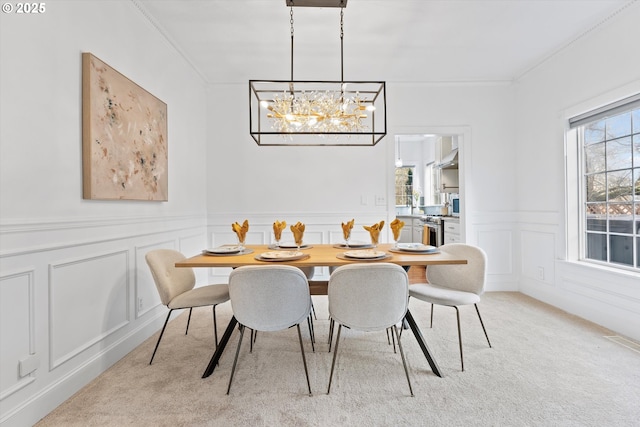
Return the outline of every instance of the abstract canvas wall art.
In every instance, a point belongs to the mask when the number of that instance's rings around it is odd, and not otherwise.
[[[168,201],[168,172],[167,105],[163,102],[90,53],[82,53],[83,149],[83,198],[105,200],[141,200]]]

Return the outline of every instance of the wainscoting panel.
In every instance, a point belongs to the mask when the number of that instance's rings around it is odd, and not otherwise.
[[[513,246],[512,242],[513,238],[513,234],[511,230],[484,230],[478,232],[478,245],[486,249],[488,261],[487,270],[487,275],[509,275],[513,274]]]
[[[145,258],[146,253],[156,249],[167,249],[176,250],[176,240],[167,240],[164,241],[138,247],[135,248],[135,295],[134,300],[135,310],[134,308],[136,318],[140,318],[153,310],[161,304],[161,302],[154,280]]]
[[[562,275],[559,279],[558,283],[559,287],[568,292],[595,301],[603,302],[612,307],[612,311],[624,310],[634,314],[639,319],[636,327],[640,328],[640,299],[631,297],[622,293],[614,286],[607,287],[608,284],[614,285],[609,280],[605,279],[601,281],[593,278],[589,279],[580,276],[583,275],[567,276]]]
[[[517,290],[517,278],[515,274],[514,262],[516,258],[514,256],[514,233],[512,229],[497,228],[493,226],[482,225],[477,227],[476,238],[478,246],[484,249],[487,255],[487,280],[486,291],[513,291]]]
[[[128,251],[121,251],[50,264],[49,292],[50,296],[49,317],[50,341],[50,369],[54,369],[125,325],[129,322],[128,307],[130,293]]]
[[[200,251],[206,244],[207,231],[204,214],[187,215],[96,219],[72,221],[42,220],[37,222],[0,224],[0,356],[0,426],[15,426],[32,425],[160,329],[166,316],[143,255],[150,249],[163,247],[188,251]],[[142,297],[142,310],[138,309],[138,297]]]
[[[555,258],[554,248],[556,247],[555,234],[548,232],[524,230],[521,233],[521,269],[522,277],[535,280],[548,285],[554,285],[555,279]]]
[[[34,270],[25,270],[18,272],[3,274],[0,278],[0,336],[2,340],[0,347],[0,358],[3,362],[0,366],[0,401],[28,385],[35,380],[35,373],[31,372],[25,375],[21,375],[20,368],[20,360],[37,357],[36,352],[34,332],[34,315],[35,311],[34,290]]]
[[[193,234],[195,235],[190,235],[179,238],[179,245],[178,243],[179,251],[186,256],[191,256],[200,253],[206,244],[206,236],[202,234]]]

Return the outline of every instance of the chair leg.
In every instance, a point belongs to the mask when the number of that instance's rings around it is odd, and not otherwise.
[[[399,333],[395,324],[392,328],[395,335],[397,338],[398,346],[401,356],[405,372],[409,387],[411,395],[412,396],[414,396],[407,367],[404,353],[402,347]]]
[[[242,341],[243,337],[244,329],[245,327],[241,324],[239,328],[240,332],[240,335],[238,344],[234,360],[230,377],[227,392],[226,394],[229,395],[230,390],[236,367]]]
[[[334,354],[331,368],[329,382],[327,392],[328,395],[330,393],[331,383],[337,356],[339,342],[342,326],[340,323],[338,330],[334,352]]]
[[[313,320],[310,314],[307,318],[307,322],[309,330],[310,335],[310,339],[312,347],[312,350],[315,354],[315,335],[313,323]]]
[[[409,329],[410,327],[405,317],[402,321],[402,326],[399,331],[399,335],[401,338],[403,331],[404,330]]]
[[[463,352],[462,341],[461,332],[460,321],[459,310],[457,306],[454,306],[454,307],[456,311],[457,323],[459,342],[460,355],[461,361],[461,366],[463,372],[464,370]]]
[[[308,318],[308,322],[310,333],[312,344],[316,343],[315,342],[315,335],[314,320],[314,316],[317,321],[317,318],[315,314],[315,310],[312,298],[310,297],[311,308],[311,312],[309,314]],[[314,351],[315,353],[315,348]]]
[[[328,351],[330,354],[331,350],[332,342],[333,338],[334,326],[335,323],[333,319],[330,319],[329,332],[328,344],[329,346]]]
[[[488,335],[481,317],[480,314],[477,304],[474,304],[475,308],[477,313],[482,327],[486,338],[488,343],[489,347],[492,348]]]
[[[430,328],[434,327],[433,326],[433,315],[434,305],[432,302],[431,306],[430,321]]]
[[[310,383],[306,361],[302,338],[299,324],[297,324],[297,329],[299,340],[301,351],[303,362],[305,373],[307,384],[308,386],[309,396],[312,396],[312,392],[311,390]]]
[[[217,350],[218,346],[218,339],[217,326],[216,309],[216,305],[213,305],[213,310],[212,308],[213,313],[213,317],[214,333],[216,348]]]
[[[394,354],[396,353],[396,337],[393,332],[393,328],[392,330],[391,337],[392,338]],[[398,345],[399,343],[399,337],[398,339]],[[387,330],[389,329],[388,327]],[[395,325],[394,326],[395,328]]]
[[[154,358],[159,345],[165,331],[168,322],[170,317],[173,310],[171,309],[170,309],[162,329],[159,337],[152,355],[152,357],[149,363],[151,365]]]
[[[254,344],[257,338],[257,331],[251,329],[250,342],[250,353],[252,353],[253,348],[253,344]]]
[[[186,329],[185,334],[186,336],[188,333],[188,331],[190,323],[191,316],[193,308],[190,308],[189,313]]]

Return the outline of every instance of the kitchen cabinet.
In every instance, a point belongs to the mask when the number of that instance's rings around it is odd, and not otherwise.
[[[399,219],[405,222],[405,224],[401,232],[400,243],[405,243],[422,242],[423,228],[423,222],[421,217],[404,216],[398,216],[398,220]]]
[[[419,243],[421,243],[423,239],[423,223],[421,219],[414,219],[413,223],[412,242]]]
[[[463,240],[461,238],[460,227],[460,223],[459,218],[450,218],[448,217],[444,219],[444,244],[453,243],[459,243]]]

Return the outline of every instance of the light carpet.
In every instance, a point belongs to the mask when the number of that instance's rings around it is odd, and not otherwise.
[[[213,352],[211,308],[194,309],[189,334],[185,336],[186,312],[170,322],[153,364],[148,364],[158,333],[150,338],[39,422],[37,426],[462,426],[640,426],[640,353],[606,338],[615,333],[518,293],[495,292],[485,294],[479,306],[493,347],[489,349],[473,306],[460,308],[466,371],[461,372],[454,309],[436,306],[433,330],[429,328],[429,304],[412,299],[409,306],[445,377],[434,376],[410,330],[405,330],[402,337],[415,397],[410,396],[399,353],[395,355],[384,332],[362,333],[344,329],[330,396],[326,394],[332,354],[327,352],[328,324],[327,299],[323,296],[313,296],[316,313],[316,351],[312,354],[307,327],[302,328],[313,394],[308,397],[296,330],[259,334],[252,353],[246,332],[230,396],[225,395],[239,334],[236,329],[214,373],[207,379],[200,378]],[[217,309],[221,334],[232,313],[228,302]]]

